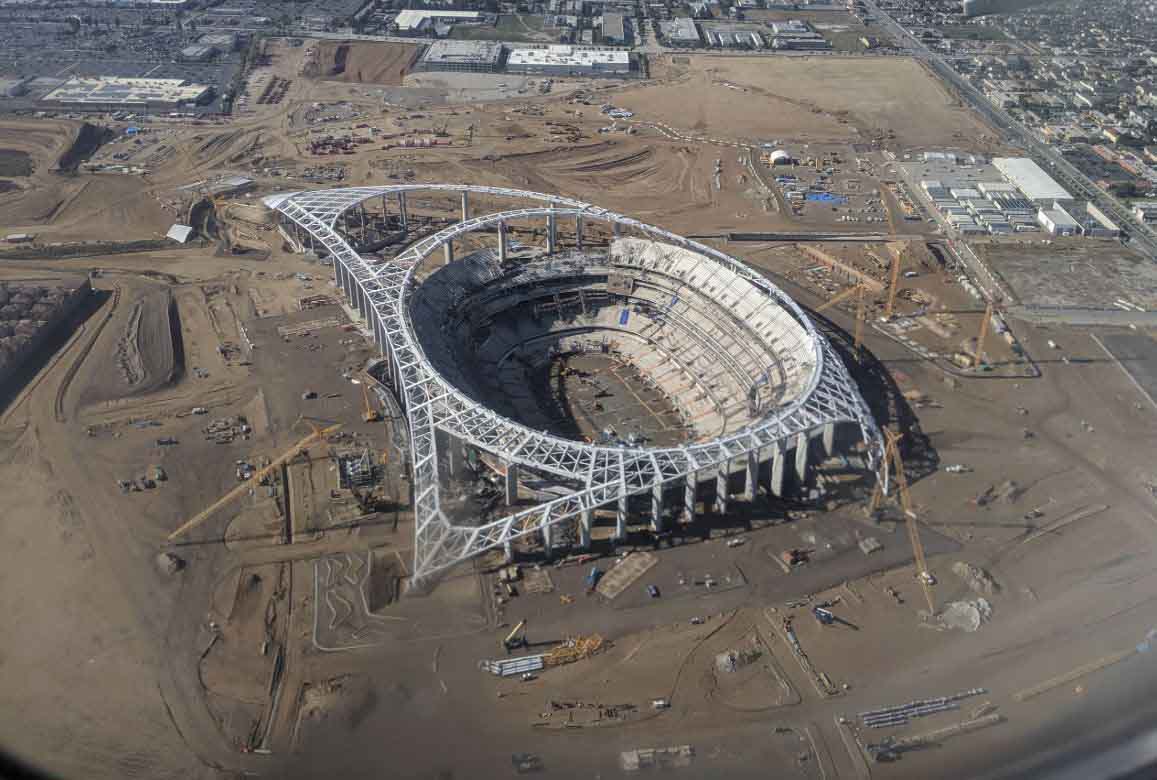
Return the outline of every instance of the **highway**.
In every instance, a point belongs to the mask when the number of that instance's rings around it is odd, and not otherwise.
[[[1157,233],[1137,221],[1125,204],[1100,188],[1070,163],[1054,148],[1038,139],[1031,131],[1003,110],[994,105],[966,79],[871,0],[865,0],[881,26],[891,34],[897,45],[928,65],[939,76],[954,87],[961,96],[992,125],[1044,164],[1050,174],[1072,193],[1093,203],[1122,229],[1123,235],[1128,235],[1131,246],[1151,259],[1157,260]]]

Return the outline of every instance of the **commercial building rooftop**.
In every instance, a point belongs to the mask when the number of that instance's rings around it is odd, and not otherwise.
[[[160,79],[108,77],[82,78],[74,77],[44,96],[44,101],[81,105],[176,105],[196,102],[204,98],[212,89],[208,85],[194,84],[182,79]]]
[[[440,66],[445,67],[475,65],[483,65],[496,66],[502,57],[502,47],[500,43],[489,41],[473,41],[439,40],[430,45],[422,57],[422,64],[431,69]]]
[[[457,21],[475,21],[482,18],[482,13],[475,11],[425,10],[406,9],[399,12],[394,21],[400,31],[416,31],[422,29],[431,19],[445,19]]]
[[[629,53],[623,50],[582,48],[564,45],[551,45],[545,47],[512,49],[507,60],[508,66],[516,67],[541,66],[565,66],[596,69],[601,67],[628,68],[630,63]]]
[[[994,158],[993,166],[1032,201],[1072,200],[1072,195],[1043,170],[1036,162],[1028,158]]]

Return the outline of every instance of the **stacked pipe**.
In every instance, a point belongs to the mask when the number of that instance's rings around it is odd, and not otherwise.
[[[870,728],[881,728],[903,726],[911,719],[950,710],[958,709],[960,700],[985,693],[986,689],[978,688],[965,691],[949,696],[913,701],[906,704],[882,708],[861,713],[860,717],[864,725]]]

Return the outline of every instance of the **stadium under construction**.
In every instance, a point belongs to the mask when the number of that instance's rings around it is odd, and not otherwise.
[[[597,525],[614,540],[626,539],[629,526],[644,522],[656,533],[693,518],[698,506],[724,514],[731,496],[788,495],[808,487],[817,458],[841,451],[867,471],[881,468],[881,433],[837,353],[796,302],[757,271],[713,248],[614,212],[556,195],[476,186],[419,184],[285,193],[266,197],[290,243],[333,262],[334,278],[382,352],[383,378],[396,394],[408,428],[415,526],[412,580],[416,584],[478,553],[534,538],[548,553],[558,547],[589,548]],[[447,493],[446,486],[466,469],[487,472],[504,486],[504,508],[487,516]],[[450,202],[460,219],[429,222],[425,231],[410,229],[415,220],[408,203]],[[402,249],[390,258],[373,226],[392,223],[403,232]],[[514,230],[536,237],[532,245],[513,239]]]

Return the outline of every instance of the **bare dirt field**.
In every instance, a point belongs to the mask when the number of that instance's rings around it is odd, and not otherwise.
[[[885,139],[904,147],[959,143],[963,139],[974,140],[986,130],[969,111],[956,103],[916,61],[900,58],[829,58],[825,57],[745,58],[668,55],[654,69],[669,76],[669,82],[624,90],[618,102],[641,117],[661,121],[675,127],[704,131],[714,136],[760,141],[788,139],[793,142]]]
[[[319,44],[318,61],[320,78],[350,83],[389,85],[400,85],[413,66],[422,47],[413,44],[326,41]]]

